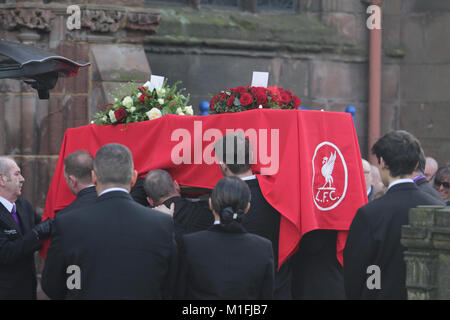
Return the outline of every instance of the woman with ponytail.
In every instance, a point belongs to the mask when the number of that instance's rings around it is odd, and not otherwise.
[[[240,223],[243,216],[250,208],[250,191],[246,183],[236,177],[227,177],[220,180],[215,187],[209,200],[210,207],[215,217],[215,223],[210,229],[186,235],[182,237],[179,244],[180,260],[180,270],[178,279],[177,294],[178,299],[225,299],[229,300],[258,299],[273,299],[274,268],[272,244],[269,240],[254,234],[247,233]]]

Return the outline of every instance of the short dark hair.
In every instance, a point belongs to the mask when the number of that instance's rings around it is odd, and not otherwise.
[[[416,171],[417,171],[423,174],[425,171],[426,160],[424,152],[422,148],[421,149],[420,151],[418,165]]]
[[[130,184],[132,179],[132,173],[134,169],[132,155],[129,149],[123,145],[115,143],[103,145],[96,153],[93,166],[95,173],[100,184],[107,185],[107,184],[124,186]]]
[[[211,195],[211,203],[214,210],[220,217],[222,224],[228,224],[235,220],[239,221],[239,220],[251,199],[251,193],[247,184],[239,178],[234,176],[229,176],[221,179],[214,188]],[[234,213],[236,213],[236,217],[234,217]],[[227,213],[231,213],[229,214],[225,215]]]
[[[67,174],[75,176],[81,183],[87,184],[92,181],[92,177],[91,172],[93,169],[93,158],[91,154],[86,150],[78,150],[68,155],[64,160],[64,165],[65,165],[64,169]]]
[[[215,147],[215,152],[217,157],[219,161],[227,165],[227,166],[233,174],[240,174],[245,172],[251,169],[251,165],[252,157],[251,148],[249,140],[240,132],[231,133],[224,136],[216,142]]]
[[[421,150],[420,142],[413,135],[406,131],[400,130],[389,132],[379,139],[372,147],[372,152],[378,159],[378,163],[382,157],[389,169],[390,175],[394,177],[402,176],[412,174],[418,164]]]
[[[145,179],[144,184],[144,189],[148,197],[154,201],[155,203],[159,203],[160,200],[166,197],[168,197],[176,193],[176,189],[175,188],[173,179],[167,171],[160,169],[156,169],[148,172]]]

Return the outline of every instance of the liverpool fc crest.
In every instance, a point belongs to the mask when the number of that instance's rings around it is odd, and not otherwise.
[[[327,211],[337,207],[344,198],[347,190],[348,175],[347,168],[343,155],[336,145],[326,141],[321,143],[316,147],[312,161],[313,169],[313,173],[312,186],[314,202],[318,209],[322,211]]]

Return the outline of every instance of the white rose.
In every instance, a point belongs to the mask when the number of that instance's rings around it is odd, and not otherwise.
[[[103,116],[101,120],[102,120],[102,122],[106,123],[108,119],[107,116]]]
[[[130,109],[133,105],[133,100],[130,96],[126,96],[123,100],[122,102],[124,106],[128,109]]]
[[[136,111],[136,107],[132,106],[130,109],[131,114],[132,113]]]
[[[112,123],[118,122],[117,121],[117,120],[114,113],[114,110],[110,110],[112,111],[109,111],[109,116]]]
[[[176,111],[176,114],[179,115],[184,115],[184,114],[181,108],[179,106]]]
[[[166,94],[166,90],[163,88],[158,88],[160,89],[156,89],[156,90],[158,97],[163,96]]]
[[[186,106],[184,109],[185,114],[188,115],[192,115],[194,114],[192,106],[190,105],[191,106]]]
[[[146,113],[146,114],[150,120],[151,120],[161,117],[162,115],[161,111],[157,108],[152,108],[151,110]]]
[[[158,103],[162,105],[163,103],[164,105],[164,99],[163,98],[159,98],[158,101]]]
[[[137,98],[139,98],[142,94],[140,91],[137,95]]]

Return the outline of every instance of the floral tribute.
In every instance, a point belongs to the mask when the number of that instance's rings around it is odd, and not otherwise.
[[[134,83],[130,83],[122,87],[119,91],[112,94],[114,103],[105,106],[105,110],[94,115],[93,123],[100,125],[109,125],[113,124],[139,122],[158,118],[167,114],[188,115],[193,115],[193,107],[187,104],[189,100],[189,94],[186,98],[182,93],[185,89],[178,89],[177,85],[181,82],[177,82],[171,87],[167,85],[166,80],[161,88],[151,90],[144,86],[137,88]]]
[[[225,90],[219,93],[210,100],[210,114],[214,114],[236,112],[260,108],[277,109],[297,109],[300,105],[301,101],[299,97],[291,93],[291,91],[275,86],[267,88],[264,87],[241,86]]]

